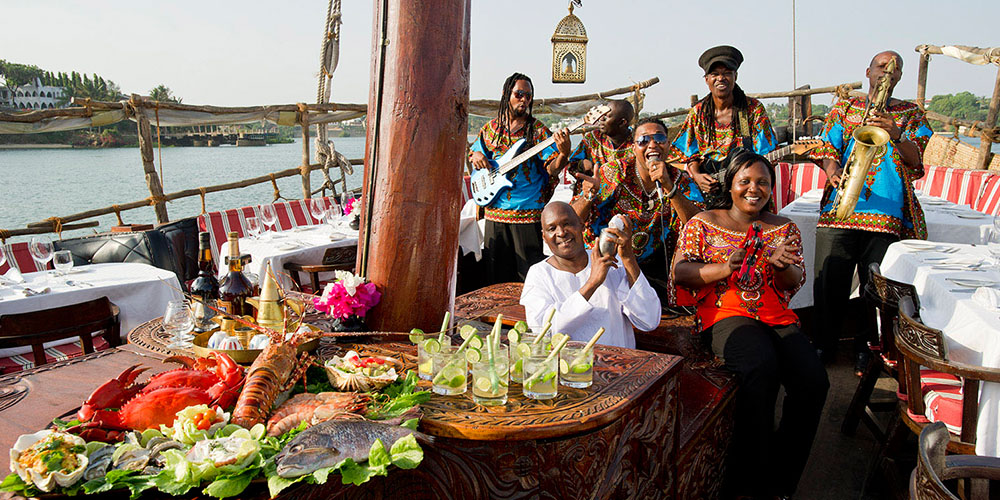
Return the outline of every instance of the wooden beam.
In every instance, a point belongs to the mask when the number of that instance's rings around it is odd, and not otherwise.
[[[928,72],[928,67],[930,58],[930,54],[926,53],[922,53],[920,57],[918,69],[917,92],[916,103],[922,110],[925,110],[926,87]]]
[[[155,200],[163,197],[163,190],[153,162],[153,150],[150,123],[142,111],[142,105],[138,95],[133,94],[136,110],[135,114],[137,124],[139,144],[145,179],[152,198]],[[169,220],[164,200],[153,203],[158,223],[164,223]]]
[[[310,170],[308,166],[310,163],[310,126],[308,120],[308,112],[300,112],[300,126],[303,138],[302,151],[301,178],[302,185],[303,199],[307,199],[311,198],[311,193]],[[304,104],[301,108],[305,109]]]
[[[841,88],[845,86],[850,89],[859,89],[863,84],[859,81],[835,86],[825,87],[810,89],[776,92],[756,93],[748,93],[747,96],[759,99],[790,97],[794,97],[817,94],[824,93],[835,93]]]
[[[468,110],[471,0],[454,0],[446,2],[415,2],[408,0],[375,0],[367,141],[358,268],[382,293],[382,300],[367,316],[368,328],[378,331],[407,331],[415,327],[437,331],[444,313],[453,309],[461,202],[462,169],[465,161]]]
[[[993,94],[990,103],[990,105],[986,120],[986,126],[995,129],[997,124],[998,113],[1000,113],[1000,68],[998,68]],[[979,161],[978,168],[983,169],[988,169],[991,161],[991,150],[993,134],[980,134],[980,141]]]
[[[18,236],[33,234],[41,234],[55,232],[55,228],[50,222],[44,226],[23,228],[0,231],[4,234],[4,238]],[[95,227],[99,226],[99,221],[89,221],[84,223],[74,224],[66,224],[62,225],[61,230],[66,231],[78,229]]]

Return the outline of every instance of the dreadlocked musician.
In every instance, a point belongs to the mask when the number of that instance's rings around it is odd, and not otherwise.
[[[571,153],[569,135],[565,130],[555,134],[555,145],[547,147],[509,174],[513,185],[485,207],[485,233],[484,254],[489,284],[514,281],[523,282],[530,266],[543,259],[541,231],[541,212],[551,195],[557,174],[566,166]],[[551,136],[550,130],[532,116],[533,86],[529,77],[515,72],[505,81],[497,117],[483,126],[470,149],[470,161],[476,169],[489,168],[488,160],[501,156],[519,139],[526,138],[527,148]]]
[[[670,157],[679,157],[686,163],[688,171],[706,197],[708,204],[713,205],[713,197],[723,201],[728,196],[721,196],[720,181],[713,168],[718,162],[706,162],[705,158],[716,159],[726,158],[734,147],[741,146],[761,155],[775,150],[776,140],[772,127],[764,107],[758,100],[748,97],[736,83],[737,71],[744,59],[740,50],[730,46],[718,46],[706,50],[700,57],[698,63],[705,73],[705,80],[710,93],[693,106],[672,145]]]

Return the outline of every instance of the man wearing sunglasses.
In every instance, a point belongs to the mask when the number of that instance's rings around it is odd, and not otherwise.
[[[485,207],[485,220],[484,263],[488,284],[507,282],[523,282],[531,265],[543,259],[541,231],[541,211],[551,196],[559,173],[566,165],[572,152],[568,132],[561,131],[556,134],[555,144],[546,148],[508,174],[514,184]],[[483,126],[470,148],[469,159],[475,169],[491,168],[488,160],[500,157],[518,140],[526,138],[525,150],[553,135],[550,130],[532,116],[533,88],[530,78],[520,73],[514,73],[505,81],[497,117]]]
[[[672,307],[676,304],[673,287],[669,285],[669,269],[678,234],[688,219],[701,210],[702,196],[700,191],[687,173],[671,167],[665,163],[669,146],[666,126],[659,120],[642,119],[636,126],[633,137],[631,158],[613,160],[597,167],[593,176],[576,174],[582,185],[581,194],[574,198],[572,205],[585,224],[584,238],[588,245],[593,246],[601,230],[609,225],[611,219],[619,214],[628,219],[633,230],[631,242],[641,270],[657,293],[663,306]]]
[[[720,162],[705,162],[706,159],[722,159],[728,156],[732,148],[742,146],[763,156],[776,148],[776,139],[764,106],[758,100],[748,97],[736,83],[738,69],[743,61],[743,54],[732,46],[718,46],[709,49],[702,54],[698,62],[705,73],[705,81],[710,93],[692,107],[681,130],[675,138],[670,153],[672,157],[679,156],[686,163],[688,171],[706,197],[709,206],[729,199],[721,191],[721,171],[717,170]]]

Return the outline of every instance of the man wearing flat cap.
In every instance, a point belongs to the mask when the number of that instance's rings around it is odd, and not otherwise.
[[[711,175],[717,163],[704,161],[708,159],[721,160],[727,156],[734,147],[742,146],[762,155],[775,150],[776,139],[764,107],[758,100],[748,97],[736,83],[737,71],[744,59],[742,53],[732,46],[724,45],[708,49],[700,57],[698,63],[703,70],[710,93],[693,106],[673,143],[669,156],[680,157],[682,162],[687,163],[687,170],[706,196],[705,200],[709,207],[722,198],[720,181]]]

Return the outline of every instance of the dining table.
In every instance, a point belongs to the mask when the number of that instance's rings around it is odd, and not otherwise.
[[[993,224],[993,216],[976,211],[965,205],[959,205],[944,199],[917,192],[918,200],[924,212],[928,233],[928,241],[960,243],[983,243],[987,241]],[[806,280],[800,290],[794,295],[789,304],[791,310],[813,306],[813,285],[815,273],[815,252],[816,232],[823,189],[815,189],[805,193],[779,211],[779,215],[789,218],[797,225],[801,233],[803,258],[806,269]],[[855,279],[854,294],[856,294],[857,279]]]
[[[169,301],[183,298],[182,289],[175,273],[142,263],[102,263],[73,267],[66,275],[58,275],[53,271],[43,271],[23,274],[23,282],[11,280],[10,275],[0,283],[0,315],[30,312],[85,302],[101,297],[106,297],[119,308],[120,331],[124,333],[149,320],[163,315]],[[31,346],[0,348],[0,357],[12,356],[31,352]],[[45,349],[77,341],[74,337],[44,344]]]
[[[990,289],[1000,289],[1000,268],[996,265],[1000,254],[1000,245],[946,243],[917,240],[903,240],[889,246],[880,268],[887,278],[911,284],[915,287],[920,301],[920,318],[925,325],[942,331],[948,350],[948,360],[990,368],[1000,368],[1000,309],[996,304],[982,299]],[[976,454],[986,456],[1000,456],[1000,383],[981,383],[977,431]]]

